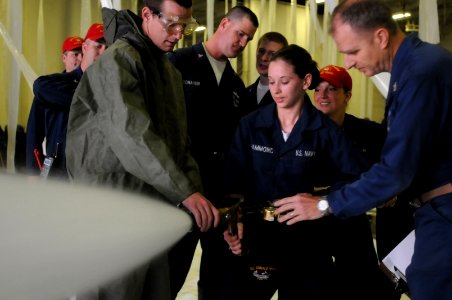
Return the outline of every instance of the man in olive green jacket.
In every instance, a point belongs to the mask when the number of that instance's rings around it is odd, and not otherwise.
[[[103,10],[105,38],[109,47],[102,57],[85,72],[75,93],[69,115],[66,152],[69,177],[74,181],[105,186],[137,192],[161,199],[174,205],[182,205],[192,213],[201,231],[205,231],[219,223],[219,214],[215,207],[201,194],[201,183],[197,166],[189,152],[185,106],[181,76],[166,57],[165,52],[171,51],[183,34],[188,34],[194,27],[195,23],[191,15],[191,0],[145,0],[141,13],[141,18],[129,11]],[[122,280],[124,287],[123,296],[118,296],[117,286],[115,295],[112,299],[135,299],[139,293],[128,294],[126,281]],[[134,284],[140,287],[140,281],[134,276]],[[166,295],[159,294],[158,299],[166,299]]]

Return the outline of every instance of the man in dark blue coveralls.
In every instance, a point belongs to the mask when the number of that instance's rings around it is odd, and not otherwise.
[[[259,38],[256,53],[256,69],[259,75],[255,82],[247,87],[248,97],[247,101],[249,106],[253,110],[274,102],[269,89],[268,68],[270,60],[274,53],[283,48],[288,46],[288,41],[280,32],[267,32]]]
[[[230,9],[226,16],[222,19],[215,33],[204,43],[199,43],[187,48],[177,50],[170,54],[170,59],[182,74],[187,112],[188,130],[191,140],[192,154],[199,166],[205,195],[217,207],[221,206],[221,201],[223,197],[223,185],[224,155],[229,146],[239,120],[245,113],[242,103],[245,96],[245,86],[239,76],[233,69],[228,59],[239,55],[254,36],[258,26],[258,20],[255,14],[249,9],[243,6],[237,6]],[[198,294],[200,299],[219,299],[218,286],[222,272],[223,255],[230,255],[226,244],[223,240],[223,229],[213,229],[201,236],[202,253]],[[170,251],[171,274],[177,276],[173,281],[179,282],[178,286],[172,287],[174,298],[182,285],[189,270],[199,235],[198,231],[189,234]]]
[[[82,48],[84,39],[78,36],[70,36],[64,40],[62,47],[62,61],[65,66],[65,70],[62,72],[70,72],[80,66],[83,55],[82,52]]]
[[[279,220],[283,222],[293,222],[316,219],[331,213],[344,218],[364,212],[407,190],[417,194],[420,205],[415,214],[415,231],[416,239],[411,263],[406,273],[409,292],[413,300],[450,299],[452,292],[452,101],[452,53],[439,47],[423,42],[414,35],[405,36],[394,21],[389,7],[377,1],[357,0],[341,2],[333,11],[331,32],[339,51],[345,54],[345,64],[347,68],[355,67],[365,75],[370,76],[386,71],[391,73],[389,92],[386,102],[385,119],[387,130],[387,136],[379,161],[357,181],[329,194],[325,197],[317,197],[306,194],[300,194],[280,200],[274,204],[280,207],[274,213],[282,213],[293,208],[297,211],[296,220],[287,215]]]
[[[42,76],[36,79],[33,85],[34,98],[30,112],[27,127],[26,158],[27,173],[30,175],[39,175],[42,163],[44,158],[42,144],[45,138],[46,148],[45,155],[53,158],[53,164],[49,173],[49,178],[62,179],[67,180],[67,176],[65,152],[66,136],[68,118],[69,110],[73,95],[83,73],[106,48],[103,32],[103,25],[95,23],[91,25],[81,46],[82,50],[82,59],[80,64],[77,68],[70,72],[58,73]]]

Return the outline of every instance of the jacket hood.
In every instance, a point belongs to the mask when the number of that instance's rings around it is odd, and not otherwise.
[[[141,30],[142,19],[138,16],[129,10],[124,10],[118,11],[114,9],[110,9],[105,7],[102,10],[102,15],[104,27],[104,37],[108,46],[110,46],[118,39],[124,37],[127,33],[131,32],[139,35],[144,37]]]
[[[117,39],[124,39],[141,52],[150,52],[164,54],[164,52],[156,46],[149,37],[144,34],[141,28],[143,21],[141,17],[129,10],[122,10],[118,11],[114,9],[105,8],[102,8],[102,13],[104,28],[104,37],[106,41],[107,47],[111,46]]]

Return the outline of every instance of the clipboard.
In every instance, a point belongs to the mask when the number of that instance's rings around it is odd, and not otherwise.
[[[410,265],[411,261],[414,251],[415,235],[415,231],[413,229],[380,263],[380,267],[386,275],[395,285],[396,290],[402,293],[408,293],[408,288],[406,276],[406,268]]]

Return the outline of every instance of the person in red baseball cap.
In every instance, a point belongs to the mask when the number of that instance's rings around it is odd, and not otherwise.
[[[88,39],[95,41],[99,41],[98,40],[104,39],[104,29],[103,24],[97,23],[93,23],[89,28],[86,34],[85,39],[85,40]]]
[[[70,72],[75,69],[80,65],[82,58],[82,47],[84,40],[79,36],[70,36],[64,40],[62,47],[62,60],[65,67],[65,72]]]
[[[337,125],[342,125],[345,117],[345,112],[349,101],[352,95],[352,79],[347,71],[343,67],[331,65],[328,65],[320,70],[320,74],[321,82],[315,90],[314,99],[316,108],[321,111],[333,120]]]
[[[83,54],[83,58],[81,64],[83,71],[94,62],[96,58],[104,52],[106,48],[106,42],[104,38],[104,29],[103,24],[97,23],[93,23],[89,28],[86,34],[84,42],[82,48]]]
[[[27,138],[26,153],[27,173],[32,176],[39,175],[42,177],[63,180],[68,180],[66,167],[65,148],[67,122],[73,95],[84,72],[94,61],[98,57],[105,51],[106,45],[103,33],[103,25],[96,23],[90,26],[84,40],[80,37],[70,37],[64,41],[62,48],[63,56],[71,51],[77,50],[81,52],[79,56],[80,62],[73,70],[69,71],[41,76],[36,79],[33,85],[33,92],[35,96],[30,111],[27,126]],[[46,159],[52,159],[52,162],[45,173],[40,162]],[[46,141],[45,148],[45,152],[42,146],[44,140]],[[43,153],[47,154],[43,157]]]
[[[372,235],[366,213],[351,218],[345,219],[335,227],[334,241],[332,241],[337,268],[340,280],[345,280],[338,286],[346,286],[349,279],[354,277],[354,268],[360,268],[362,276],[356,280],[356,288],[351,292],[347,291],[347,296],[354,299],[359,298],[369,290],[374,290],[376,299],[394,299],[391,284],[377,268],[375,262],[376,254],[372,239]],[[321,111],[342,128],[344,133],[367,157],[372,162],[377,162],[385,137],[385,128],[380,124],[369,120],[358,118],[345,112],[352,95],[352,79],[345,68],[329,64],[320,70],[320,82],[317,86],[314,93],[314,102],[317,109]]]

